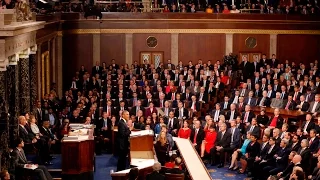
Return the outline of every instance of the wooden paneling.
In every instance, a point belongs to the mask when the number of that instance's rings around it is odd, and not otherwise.
[[[140,56],[140,52],[163,52],[164,54],[164,62],[165,62],[169,59],[171,59],[171,34],[133,34],[133,57],[133,61],[135,61],[139,62]],[[154,48],[149,48],[147,45],[146,40],[149,36],[153,36],[157,38],[158,45]]]
[[[189,61],[193,61],[193,63],[195,63],[200,59],[201,59],[205,62],[208,60],[212,60],[213,63],[217,60],[221,60],[223,56],[224,54],[225,56],[225,35],[223,34],[179,34],[179,61],[183,61],[183,64],[187,64]]]
[[[105,62],[108,64],[110,64],[112,59],[115,59],[117,63],[118,64],[123,65],[121,64],[125,64],[126,53],[125,34],[101,34],[100,37],[100,60],[102,62],[100,63]]]
[[[71,84],[72,78],[75,74],[75,72],[79,70],[81,65],[84,65],[87,70],[87,71],[91,73],[91,69],[93,65],[93,39],[91,34],[82,34],[80,35],[67,35],[63,36],[63,79],[64,89],[69,88],[70,84]]]
[[[278,35],[277,38],[277,55],[279,59],[283,62],[287,59],[290,61],[294,61],[297,63],[301,62],[306,63],[314,62],[315,59],[319,60],[320,58],[320,35]]]
[[[233,37],[233,53],[239,55],[239,53],[259,53],[266,54],[268,58],[269,57],[270,47],[270,35],[249,34],[248,34],[234,34]],[[248,48],[245,44],[245,41],[248,37],[252,37],[256,38],[257,42],[257,43],[256,47],[252,48]]]

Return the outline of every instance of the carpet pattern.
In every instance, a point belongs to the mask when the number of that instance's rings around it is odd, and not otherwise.
[[[96,157],[96,168],[94,174],[94,180],[111,180],[110,172],[116,170],[117,158],[109,154],[105,154],[97,156]],[[218,168],[215,166],[207,165],[208,172],[209,172],[213,180],[225,180],[223,179],[232,180],[245,180],[247,179],[245,175],[239,174],[236,172],[228,170],[227,166],[223,168]],[[52,171],[50,172],[54,175],[52,176],[55,177],[59,176],[59,173],[55,171],[61,169],[61,156],[59,155],[55,155],[56,158],[51,161],[55,164],[46,167]]]

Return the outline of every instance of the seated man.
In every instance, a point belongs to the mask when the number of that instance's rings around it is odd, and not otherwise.
[[[23,149],[24,145],[24,141],[22,139],[18,139],[16,142],[16,147],[13,151],[14,164],[16,172],[17,179],[21,178],[24,174],[24,172],[29,171],[33,172],[40,180],[51,180],[53,179],[45,166],[34,164],[29,164],[27,160]],[[34,168],[36,169],[32,170],[34,166]]]
[[[212,158],[212,165],[214,165],[213,163],[215,163],[219,162],[219,164],[218,168],[219,168],[223,167],[224,161],[224,155],[225,149],[230,147],[231,140],[231,136],[230,132],[226,130],[227,127],[225,123],[224,123],[220,125],[220,130],[218,133],[215,143],[214,147],[210,150],[210,153]],[[218,159],[219,157],[219,161]]]
[[[161,173],[160,175],[161,165],[161,164],[157,162],[153,165],[153,172],[148,174],[147,173],[146,180],[153,180],[155,179],[160,180],[164,180],[165,178]]]

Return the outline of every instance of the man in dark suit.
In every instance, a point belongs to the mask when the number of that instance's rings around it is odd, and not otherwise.
[[[92,70],[92,76],[96,76],[94,75],[99,74],[101,76],[102,71],[102,67],[101,67],[99,62],[97,60],[96,64],[97,65],[93,67]]]
[[[224,149],[230,147],[231,139],[231,134],[227,131],[226,130],[227,126],[224,122],[220,127],[220,131],[218,133],[214,147],[210,150],[211,157],[212,159],[212,163],[217,163],[217,162],[219,163],[218,168],[219,168],[223,167],[224,161]],[[213,165],[215,164],[211,164]]]
[[[302,132],[304,135],[308,135],[311,129],[314,129],[315,125],[315,124],[312,120],[312,116],[311,114],[307,114],[305,119],[307,120],[303,122],[301,128],[302,128]]]
[[[243,78],[244,82],[245,81],[252,76],[253,71],[252,64],[249,62],[247,57],[245,56],[244,56],[240,65],[240,69],[242,70]]]
[[[157,162],[153,165],[153,172],[148,174],[147,173],[146,180],[165,180],[165,179],[164,175],[160,174],[161,166],[161,164]]]
[[[268,97],[267,96],[267,91],[263,91],[262,96],[262,97],[258,99],[257,104],[257,106],[268,107],[270,106],[271,102],[270,98]]]
[[[297,109],[301,111],[307,111],[308,110],[310,105],[309,102],[307,102],[304,95],[301,95],[300,98],[299,104],[298,102],[296,108]]]
[[[183,103],[181,102],[178,103],[178,108],[175,109],[175,115],[173,115],[179,119],[188,119],[189,115],[188,115],[189,113],[187,109],[183,107]]]
[[[309,140],[309,148],[311,153],[317,153],[318,151],[319,142],[319,138],[316,135],[317,133],[315,129],[311,129],[309,135],[310,136],[308,140]]]
[[[52,177],[45,166],[29,164],[24,152],[23,148],[24,146],[24,142],[23,140],[19,138],[20,139],[16,140],[16,148],[14,149],[12,154],[13,154],[14,163],[16,174],[16,178],[18,179],[22,178],[26,171],[28,171],[34,174],[41,180],[50,180],[54,179]],[[35,168],[34,170],[30,169],[34,167]]]
[[[141,107],[141,102],[139,99],[136,104],[136,106],[132,107],[131,112],[130,114],[133,115],[137,116],[137,112],[140,110],[142,110],[144,113],[145,109],[142,105]]]
[[[299,155],[294,155],[293,159],[292,160],[284,170],[284,171],[281,172],[276,175],[278,176],[276,177],[281,178],[285,180],[289,180],[290,178],[290,176],[294,167],[299,166],[297,167],[302,167],[301,160],[302,162],[302,157]]]
[[[261,135],[260,131],[260,127],[257,125],[257,121],[256,118],[252,118],[252,120],[249,126],[247,127],[246,132],[251,132],[251,134],[256,136],[256,137],[260,138],[260,133]]]
[[[191,132],[190,139],[193,145],[199,154],[201,146],[203,139],[204,141],[205,134],[204,130],[201,128],[200,127],[201,124],[199,120],[198,120],[194,122],[195,127]]]
[[[118,157],[119,155],[117,166],[117,171],[120,171],[126,169],[127,157],[127,156],[129,152],[129,137],[131,133],[130,129],[128,127],[127,123],[126,123],[129,119],[129,112],[127,111],[123,111],[121,115],[122,116],[119,122],[118,127],[118,134],[117,138],[118,144]]]
[[[19,119],[19,137],[25,142],[29,144],[32,143],[36,143],[37,141],[37,140],[34,134],[33,133],[28,131],[25,126],[27,123],[26,118],[23,116],[19,116],[18,121]]]
[[[292,110],[296,109],[296,105],[297,105],[295,101],[293,101],[293,96],[292,95],[288,95],[288,99],[283,103],[283,108],[288,110]]]
[[[255,115],[251,110],[251,107],[248,105],[245,106],[245,110],[246,111],[242,112],[242,115],[243,123],[251,123],[252,119],[256,116]]]
[[[174,117],[174,112],[172,111],[170,112],[169,113],[167,128],[168,126],[168,132],[172,134],[172,136],[177,136],[179,127],[179,121],[178,119]]]

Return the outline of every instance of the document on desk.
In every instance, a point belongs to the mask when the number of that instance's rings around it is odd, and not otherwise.
[[[134,136],[140,136],[151,135],[152,136],[153,135],[153,131],[151,130],[143,130],[139,131],[131,131],[130,137],[131,135],[131,137]]]
[[[199,180],[197,179],[206,180],[211,180],[211,177],[199,156],[198,155],[191,143],[189,139],[185,139],[174,137],[173,138],[174,142],[175,141],[180,153],[181,153],[182,156],[186,165],[188,171],[193,180]]]
[[[151,167],[154,165],[155,161],[154,159],[133,159],[135,158],[131,159],[131,164],[132,166],[136,166],[138,169],[142,169],[146,168]],[[127,170],[117,171],[119,172],[115,172],[113,173],[118,174],[129,173],[130,171],[130,169],[125,169]]]
[[[38,165],[33,164],[29,165],[26,164],[24,167],[25,169],[29,169],[33,170],[38,168]]]

